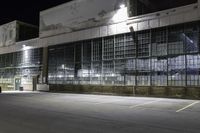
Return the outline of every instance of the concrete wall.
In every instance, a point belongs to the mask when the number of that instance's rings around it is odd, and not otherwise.
[[[166,10],[158,12],[148,14],[134,17],[128,19],[127,25],[130,27],[133,27],[134,31],[146,30],[147,29],[155,28],[172,25],[177,24],[194,21],[200,20],[200,4],[196,3],[197,4],[193,4],[182,7]]]
[[[16,44],[16,42],[32,38],[32,37],[36,37],[38,33],[38,29],[37,26],[35,26],[18,21],[14,21],[9,23],[8,23],[0,26],[0,47],[8,47]]]
[[[100,27],[92,28],[85,30],[78,31],[70,33],[66,33],[49,37],[41,38],[40,39],[40,46],[44,46],[45,47],[53,45],[66,43],[78,41],[85,40],[89,39],[102,37],[114,35],[119,34],[126,33],[130,32],[129,28],[126,23],[127,22],[121,22],[123,23],[119,23],[111,25],[102,26]]]
[[[128,14],[126,4],[124,8],[119,8],[122,3],[127,1],[121,0],[100,0],[102,1],[96,0],[75,0],[75,1],[67,3],[57,7],[44,11],[40,13],[40,44],[46,46],[65,43],[89,39],[118,34],[129,32],[129,29],[127,28],[126,21],[128,18]]]
[[[125,4],[127,0],[74,0],[74,1],[43,11],[40,14],[40,37],[45,37],[64,33],[68,33],[99,26],[107,25],[109,24],[118,23],[127,19],[128,17],[126,8],[120,9],[120,5]],[[126,12],[125,14],[123,13]]]
[[[140,96],[159,97],[179,98],[196,99],[200,99],[200,90],[199,88],[191,87],[186,87],[188,88],[182,87],[142,87],[124,86],[104,86],[98,85],[100,86],[88,85],[50,85],[50,91],[52,92],[56,91],[57,92],[79,93],[99,94],[117,95]]]
[[[4,47],[0,48],[0,54],[12,53],[17,51],[21,51],[30,49],[39,48],[43,46],[39,46],[39,38],[34,38],[36,39],[32,39],[25,41],[18,42],[12,43],[14,44],[6,47]]]
[[[44,46],[45,47],[53,45],[66,43],[95,38],[103,37],[113,35],[130,32],[130,27],[133,27],[135,31],[145,30],[148,29],[161,27],[166,26],[188,22],[200,20],[200,6],[198,6],[200,2],[195,4],[194,4],[172,9],[162,11],[144,15],[138,16],[114,23],[106,23],[105,22],[103,26],[91,27],[89,28],[86,26],[87,29],[82,29],[81,28],[77,31],[65,32],[62,30],[56,29],[58,30],[51,30],[43,31],[42,28],[43,26],[40,27],[41,31],[40,32],[40,46]],[[50,17],[52,12],[58,8],[59,7],[42,12],[41,13],[41,21],[45,15],[46,17],[46,12]],[[121,17],[119,16],[127,15],[127,8],[122,8],[124,9],[119,10],[116,16]],[[51,22],[53,20],[45,18],[47,23],[47,19]],[[65,23],[60,20],[59,19],[60,23]],[[66,13],[67,10],[62,11]],[[66,5],[68,4],[64,5],[62,6],[68,6]],[[113,18],[111,14],[110,16],[112,18]],[[57,21],[59,20],[53,19]]]
[[[22,86],[24,91],[33,91],[33,85],[31,84],[22,84],[24,85],[20,85]]]
[[[15,21],[8,23],[1,26],[0,27],[0,47],[3,47],[13,45],[16,41],[17,34],[16,21]]]

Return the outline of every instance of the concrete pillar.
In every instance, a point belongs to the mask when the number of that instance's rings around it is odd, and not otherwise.
[[[48,82],[47,78],[48,80],[48,47],[44,47],[43,50],[43,58],[42,63],[43,61],[42,65],[43,63],[42,76],[43,84],[47,84]]]

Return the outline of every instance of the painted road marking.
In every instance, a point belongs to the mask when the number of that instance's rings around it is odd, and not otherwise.
[[[128,107],[132,109],[138,107],[145,105],[147,105],[161,101],[163,100],[157,100],[155,101],[147,102],[145,103],[132,106]]]
[[[199,103],[200,103],[199,101],[195,101],[197,102],[193,102],[193,103],[182,108],[176,111],[177,113],[189,108]]]
[[[110,104],[122,101],[123,100],[117,100],[115,101],[102,102],[99,102],[95,103],[96,105],[105,104]]]

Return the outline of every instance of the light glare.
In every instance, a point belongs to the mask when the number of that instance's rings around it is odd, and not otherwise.
[[[125,8],[125,6],[126,5],[122,4],[121,3],[120,8]]]

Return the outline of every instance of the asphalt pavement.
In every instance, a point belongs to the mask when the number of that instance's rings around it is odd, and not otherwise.
[[[109,96],[76,94],[44,93],[34,92],[36,93],[26,92],[11,92],[9,93],[5,92],[0,95],[0,133],[200,133],[200,101],[196,100],[169,99],[161,98],[131,97]]]

